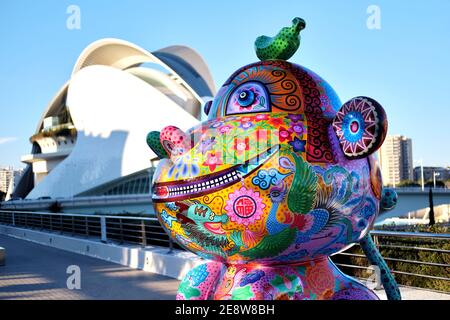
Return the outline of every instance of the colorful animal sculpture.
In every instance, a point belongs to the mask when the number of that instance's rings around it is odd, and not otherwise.
[[[356,97],[343,104],[329,84],[309,69],[286,61],[299,46],[299,32],[306,25],[302,19],[296,18],[291,28],[284,28],[275,38],[259,37],[255,44],[257,52],[262,61],[245,66],[234,72],[220,89],[212,102],[204,106],[209,119],[186,132],[172,126],[148,135],[148,144],[161,159],[153,177],[153,201],[157,215],[166,232],[183,247],[206,259],[205,263],[191,270],[182,281],[177,295],[177,299],[378,299],[377,295],[358,281],[342,273],[329,258],[332,254],[342,251],[359,242],[371,263],[380,267],[382,281],[390,299],[399,299],[400,295],[394,280],[368,233],[384,203],[387,209],[396,203],[392,189],[384,201],[380,169],[374,152],[381,146],[387,131],[387,120],[382,105],[369,97]]]

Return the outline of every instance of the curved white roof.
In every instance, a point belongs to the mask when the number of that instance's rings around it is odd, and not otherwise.
[[[209,92],[202,92],[203,90],[199,86],[197,89],[194,83],[193,86],[201,96],[214,96],[216,91],[213,79],[209,69],[201,56],[193,49],[185,46],[175,45],[176,46],[171,46],[152,52],[155,56],[177,71],[180,75],[188,79],[190,75],[184,74],[182,69],[177,66],[179,62],[189,66],[196,71],[190,73],[197,73],[196,79],[204,81]]]
[[[44,170],[33,164],[33,173],[45,173],[27,196],[29,183],[21,192],[29,198],[34,198],[45,195],[58,196],[70,196],[104,183],[149,167],[149,151],[144,138],[149,129],[159,130],[170,124],[185,129],[197,125],[203,98],[214,96],[215,90],[212,77],[206,64],[197,52],[185,46],[173,46],[161,49],[152,53],[129,42],[117,39],[103,39],[94,42],[85,48],[77,60],[73,69],[71,79],[61,87],[47,106],[37,126],[36,133],[40,133],[45,117],[58,115],[64,108],[68,109],[77,132],[77,142],[68,156],[61,161],[48,162],[51,166]],[[154,64],[161,68],[146,67],[145,63]]]
[[[44,118],[45,118],[50,114],[56,114],[62,106],[62,102],[65,100],[67,93],[70,81],[69,79],[60,89],[59,89],[50,102],[47,106],[45,110],[42,114],[37,126],[36,131],[35,133],[39,133],[41,129]]]
[[[105,65],[115,67],[123,70],[144,63],[154,63],[163,67],[173,74],[178,76],[181,82],[192,92],[194,96],[200,100],[202,96],[213,96],[215,92],[215,86],[210,72],[205,62],[198,53],[189,47],[176,45],[167,47],[156,51],[152,53],[132,43],[123,40],[111,38],[106,38],[94,42],[84,49],[77,61],[73,69],[72,75],[83,68],[90,65]]]
[[[150,167],[150,159],[157,156],[148,148],[145,137],[150,129],[159,131],[166,126],[173,125],[185,130],[196,125],[198,120],[167,95],[130,72],[124,72],[119,69],[100,65],[94,65],[83,68],[72,77],[68,90],[66,102],[74,125],[77,129],[77,140],[69,155],[49,171],[46,176],[39,181],[27,196],[30,200],[44,196],[59,197],[69,197],[102,184]]]
[[[95,65],[101,65],[114,67],[123,70],[145,63],[154,63],[160,65],[171,73],[175,75],[178,79],[197,100],[202,101],[202,97],[215,95],[215,88],[212,76],[205,62],[197,52],[189,47],[176,45],[167,47],[156,51],[152,53],[134,44],[127,41],[113,38],[104,38],[96,41],[87,46],[82,52],[78,58],[75,64],[72,72],[72,76],[80,70],[88,66]],[[70,79],[60,88],[48,105],[41,117],[36,129],[37,134],[41,129],[44,118],[51,114],[55,114],[61,106],[62,101],[65,99],[70,81]]]

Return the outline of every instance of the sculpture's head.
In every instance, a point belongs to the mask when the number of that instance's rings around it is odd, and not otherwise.
[[[377,215],[382,192],[381,173],[374,153],[383,142],[387,129],[385,111],[375,100],[365,97],[354,98],[342,105],[332,87],[316,74],[304,67],[271,57],[279,58],[280,38],[259,37],[256,43],[258,56],[270,56],[266,60],[248,65],[233,73],[220,89],[212,102],[204,106],[209,119],[186,132],[174,127],[166,127],[162,131],[149,133],[148,143],[161,159],[154,175],[153,188],[153,199],[158,218],[171,237],[184,247],[204,257],[234,263],[256,262],[263,263],[296,262],[330,255],[361,239],[368,231]]]

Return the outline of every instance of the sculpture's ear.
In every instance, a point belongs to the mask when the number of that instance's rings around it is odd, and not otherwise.
[[[390,188],[383,188],[382,193],[382,195],[380,203],[380,211],[383,212],[391,210],[397,205],[398,197],[398,196],[395,190]]]
[[[356,97],[345,103],[337,113],[333,122],[333,127],[341,146],[343,152],[346,157],[350,159],[357,159],[366,157],[376,151],[382,144],[386,136],[388,125],[385,111],[379,103],[373,99],[366,97]]]
[[[157,156],[161,159],[165,158],[169,158],[169,157],[166,151],[162,145],[160,141],[160,132],[156,131],[153,131],[148,133],[147,138],[147,143],[148,145]]]

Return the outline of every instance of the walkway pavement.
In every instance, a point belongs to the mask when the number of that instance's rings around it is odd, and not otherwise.
[[[401,295],[403,300],[450,300],[450,294],[446,294],[428,290],[424,290],[415,288],[400,286]],[[387,300],[386,294],[385,294],[384,290],[378,290],[374,292],[383,300]]]
[[[73,299],[161,299],[174,299],[179,284],[178,280],[140,270],[133,269],[116,264],[90,257],[53,248],[14,238],[0,234],[0,246],[6,248],[6,266],[0,266],[0,299],[39,299],[50,300]],[[450,300],[450,295],[406,287],[401,287],[402,296],[404,300]],[[67,288],[67,278],[72,275],[65,273],[69,265],[76,265],[80,267],[81,275],[81,290],[71,290]],[[382,299],[386,299],[384,290],[375,291]]]
[[[86,256],[65,251],[6,236],[0,234],[0,246],[6,248],[6,266],[0,266],[0,299],[42,299],[47,300],[76,299],[174,299],[179,284],[178,280],[140,270],[133,269],[116,264]],[[67,285],[67,280],[73,273],[66,273],[69,265],[76,265],[80,267],[81,275],[80,279],[81,289],[68,290]]]

